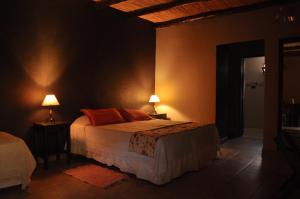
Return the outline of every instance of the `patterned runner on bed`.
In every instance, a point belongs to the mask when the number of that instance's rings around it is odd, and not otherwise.
[[[142,131],[137,132],[132,135],[129,142],[129,151],[131,152],[135,152],[146,156],[153,157],[154,157],[155,146],[158,139],[164,136],[170,135],[173,134],[185,132],[199,127],[203,126],[198,123],[192,122],[186,122],[188,123],[183,123],[154,129]]]

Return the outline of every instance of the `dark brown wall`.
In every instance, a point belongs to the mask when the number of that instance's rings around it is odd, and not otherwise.
[[[146,104],[149,96],[154,92],[155,42],[155,31],[151,24],[135,18],[129,18],[118,12],[110,9],[100,10],[89,0],[45,0],[41,1],[29,0],[16,1],[11,0],[2,4],[0,10],[1,29],[0,34],[0,91],[1,95],[0,104],[1,111],[0,118],[0,130],[5,131],[23,137],[34,121],[44,121],[47,117],[47,111],[40,106],[45,94],[54,93],[62,105],[55,110],[56,117],[72,120],[80,114],[79,109],[85,107],[140,107]]]

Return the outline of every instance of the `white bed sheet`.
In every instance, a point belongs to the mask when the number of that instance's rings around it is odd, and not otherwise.
[[[204,126],[200,129],[184,133],[174,134],[170,136],[165,136],[159,139],[156,144],[155,153],[153,158],[136,153],[128,151],[129,142],[130,138],[135,132],[143,130],[148,130],[160,127],[181,123],[168,120],[155,120],[132,122],[118,124],[99,126],[91,126],[87,118],[84,115],[75,121],[71,126],[71,149],[72,153],[79,154],[91,158],[108,165],[113,165],[117,167],[122,171],[134,174],[139,178],[147,180],[155,184],[162,184],[166,183],[188,171],[198,170],[203,167],[208,161],[212,160],[216,157],[217,151],[218,135],[214,125],[208,125]]]
[[[26,188],[26,187],[30,182],[32,173],[36,166],[36,162],[27,146],[23,140],[4,132],[0,132],[0,188],[3,188],[16,185],[22,185],[22,189]]]

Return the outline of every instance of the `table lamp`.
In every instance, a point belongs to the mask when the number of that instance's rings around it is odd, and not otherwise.
[[[155,107],[155,103],[160,102],[160,100],[158,96],[156,95],[151,95],[150,100],[149,98],[149,103],[151,103],[153,105],[154,113],[157,114]]]
[[[55,123],[55,120],[52,114],[52,110],[51,108],[52,106],[56,106],[60,105],[57,99],[54,94],[47,94],[44,99],[42,103],[42,107],[43,106],[49,107],[49,122],[51,122]]]

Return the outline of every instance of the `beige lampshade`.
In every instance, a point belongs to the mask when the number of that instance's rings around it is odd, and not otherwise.
[[[149,100],[150,103],[155,103],[160,102],[160,100],[158,96],[156,95],[152,95]]]
[[[42,103],[42,106],[55,106],[60,105],[57,99],[54,94],[47,94],[44,99]]]

